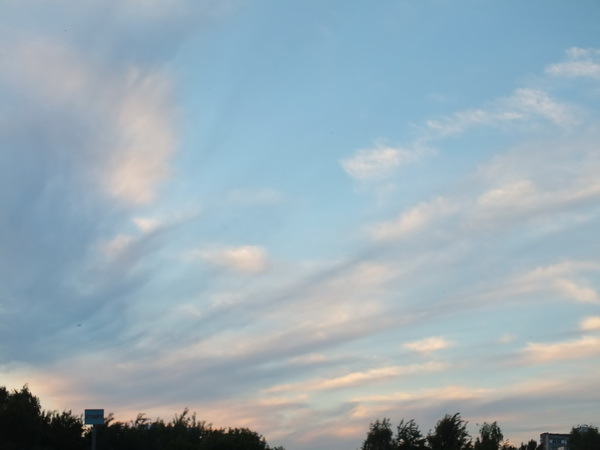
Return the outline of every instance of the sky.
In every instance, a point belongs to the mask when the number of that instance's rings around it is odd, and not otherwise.
[[[1,0],[0,15],[0,385],[18,389],[26,383],[47,409],[103,408],[120,420],[133,420],[139,412],[168,421],[186,407],[214,426],[247,426],[289,450],[358,448],[375,418],[415,419],[425,434],[444,414],[460,412],[473,436],[482,422],[496,421],[513,444],[585,423],[600,424],[600,238],[600,2],[593,0],[382,0],[378,2],[242,0]]]

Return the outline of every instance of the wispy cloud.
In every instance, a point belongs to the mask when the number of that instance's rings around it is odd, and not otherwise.
[[[378,381],[391,378],[418,374],[421,373],[444,370],[444,364],[436,362],[412,365],[406,366],[391,366],[372,369],[361,372],[354,372],[341,376],[322,379],[311,380],[299,383],[276,386],[267,390],[268,393],[291,392],[304,392],[309,393],[314,391],[318,391],[347,388],[374,383]]]
[[[413,150],[409,150],[399,147],[393,147],[381,145],[377,145],[375,148],[358,150],[353,156],[342,160],[341,163],[345,171],[352,177],[361,181],[380,180],[388,177],[399,167],[416,161],[420,156],[420,152]]]
[[[590,284],[589,280],[580,274],[590,271],[595,272],[599,270],[598,264],[590,261],[565,261],[560,263],[536,268],[515,280],[514,285],[517,289],[524,292],[531,291],[552,291],[573,300],[585,303],[600,303],[600,298],[597,292]]]
[[[593,316],[591,317],[587,317],[581,321],[580,326],[581,330],[586,331],[591,331],[600,330],[600,316]]]
[[[374,239],[379,240],[387,240],[400,238],[411,233],[422,230],[429,226],[432,222],[441,217],[450,215],[457,211],[456,205],[444,198],[440,197],[430,202],[424,202],[417,205],[400,214],[397,218],[391,221],[380,223],[372,227],[371,232]]]
[[[217,265],[222,266],[240,272],[250,274],[257,274],[263,272],[267,269],[269,264],[267,251],[262,247],[254,245],[246,245],[244,246],[223,248],[219,249],[193,252],[191,256],[198,256]]]
[[[420,353],[425,354],[429,354],[442,349],[448,348],[451,344],[449,341],[441,337],[430,337],[419,340],[410,342],[403,345],[404,348]]]
[[[546,73],[556,76],[573,77],[579,77],[600,78],[600,49],[573,47],[566,51],[567,61],[551,65],[546,68]]]
[[[522,114],[512,111],[491,111],[484,109],[472,109],[474,110],[459,111],[449,116],[434,120],[427,121],[427,127],[433,134],[429,137],[436,139],[461,134],[476,126],[484,126],[497,125],[509,121],[515,121],[523,118]]]
[[[134,240],[132,236],[120,234],[115,237],[102,245],[101,250],[106,256],[112,259],[117,257],[123,253],[131,244]]]
[[[575,124],[575,115],[572,106],[563,103],[553,98],[545,91],[535,88],[519,88],[511,95],[493,100],[484,108],[462,110],[441,118],[427,121],[427,133],[420,139],[435,140],[462,134],[475,127],[507,127],[511,126],[518,127],[535,121],[541,118],[560,126],[569,126]]]
[[[558,126],[567,126],[573,124],[575,121],[574,113],[571,106],[560,102],[554,99],[546,92],[540,89],[524,88],[520,88],[510,97],[506,101],[509,107],[511,106],[523,117],[535,118],[538,117],[544,118]]]
[[[175,115],[171,99],[171,80],[166,72],[134,65],[111,67],[93,59],[65,41],[41,40],[35,37],[4,42],[0,52],[3,60],[10,61],[0,73],[13,89],[30,99],[30,106],[35,112],[29,120],[34,121],[44,110],[52,126],[44,125],[44,131],[55,145],[48,148],[57,159],[67,163],[67,167],[75,165],[89,179],[96,180],[100,188],[113,197],[127,203],[137,204],[150,202],[155,196],[158,184],[169,175],[169,160],[176,149],[177,139],[174,124]],[[63,122],[67,116],[72,123],[77,123],[77,128],[63,131],[63,136],[55,130],[64,128]],[[72,140],[79,140],[83,131],[86,138],[74,146]]]
[[[594,336],[585,336],[577,340],[554,343],[529,343],[522,353],[523,358],[528,361],[538,363],[548,363],[566,360],[585,358],[600,354],[600,337]]]
[[[157,217],[135,217],[132,219],[134,223],[142,232],[147,233],[154,231],[160,228],[161,224],[161,220]]]
[[[439,388],[421,390],[414,392],[398,392],[387,395],[379,395],[363,397],[358,397],[356,400],[368,402],[388,402],[392,401],[411,402],[419,401],[425,404],[429,404],[433,402],[438,402],[461,399],[463,400],[481,398],[488,393],[488,389],[456,385],[450,385]]]

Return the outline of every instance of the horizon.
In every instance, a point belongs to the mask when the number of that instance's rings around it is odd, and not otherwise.
[[[131,427],[139,427],[138,421],[142,418],[141,426],[148,428],[153,424],[162,423],[167,425],[179,422],[182,417],[194,418],[192,422],[186,422],[188,427],[198,425],[204,428],[215,430],[231,430],[236,428],[224,424],[217,428],[209,421],[197,417],[196,413],[186,408],[179,414],[175,413],[171,419],[147,417],[145,413],[138,413],[135,419],[116,419],[113,413],[100,408],[86,408],[83,413],[78,414],[70,409],[66,409],[61,411],[44,408],[44,404],[36,394],[30,391],[26,383],[21,389],[9,390],[9,394],[18,393],[25,391],[39,401],[41,407],[39,412],[43,416],[47,413],[69,413],[72,417],[79,418],[82,429],[89,431],[89,427],[98,425],[111,426],[121,423]],[[434,429],[442,420],[452,416],[458,416],[460,422],[465,424],[468,435],[469,442],[473,443],[481,437],[480,428],[485,424],[496,426],[502,432],[500,424],[495,421],[491,422],[477,423],[475,429],[470,430],[469,421],[462,417],[460,412],[453,413],[449,412],[438,419],[434,425],[427,431],[421,428],[419,424],[415,422],[423,438],[435,433]],[[556,436],[568,436],[576,429],[580,431],[592,429],[597,433],[599,428],[590,423],[573,425],[568,432],[547,431],[539,433],[539,438],[533,437],[526,441],[516,442],[504,435],[499,444],[520,445],[525,445],[532,440],[542,446],[542,437],[549,434]],[[378,422],[387,422],[389,427],[396,437],[396,426],[400,427],[400,422],[393,423],[390,418],[385,417],[372,420],[369,427]],[[259,430],[253,430],[246,427],[240,427],[256,433],[265,440],[267,444],[271,444],[267,436],[262,435]],[[404,418],[400,420],[406,425],[411,419]],[[364,432],[366,437],[370,430],[368,429]],[[0,385],[0,389],[6,389],[5,386]]]
[[[427,432],[446,413],[460,412],[474,437],[477,423],[496,421],[514,444],[598,421],[600,352],[600,30],[600,2],[489,0],[385,0],[372,4],[332,1],[283,2],[272,0],[102,0],[70,1],[6,0],[0,7],[0,367],[0,384],[14,390],[26,384],[51,409],[80,411],[98,406],[122,419],[141,413],[166,420],[186,408],[217,426],[248,427],[289,450],[358,448],[376,418],[413,419]]]

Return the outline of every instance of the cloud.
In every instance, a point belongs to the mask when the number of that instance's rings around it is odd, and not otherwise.
[[[508,231],[534,224],[538,227],[554,228],[568,226],[575,221],[581,222],[594,219],[591,207],[600,197],[600,182],[596,174],[600,167],[595,143],[598,137],[591,122],[583,129],[564,129],[556,137],[535,139],[497,153],[482,161],[473,173],[465,179],[464,189],[457,189],[429,201],[423,201],[403,211],[396,219],[383,221],[370,227],[369,231],[376,240],[396,239],[410,234],[431,231],[433,224],[444,224],[444,232],[458,237],[467,232],[485,232],[492,229]],[[557,113],[557,121],[563,121],[561,114]],[[569,122],[568,113],[564,121]]]
[[[584,331],[591,331],[600,330],[600,316],[591,316],[593,317],[588,317],[581,321],[580,325],[580,329]]]
[[[584,77],[600,79],[600,49],[591,48],[585,49],[577,47],[573,47],[566,51],[567,61],[551,65],[546,68],[546,73],[556,76],[571,77],[577,78]]]
[[[520,203],[525,203],[536,193],[536,189],[533,183],[529,180],[520,180],[501,187],[496,188],[486,192],[478,198],[478,204],[486,208],[491,207],[496,208],[509,206],[513,208]]]
[[[371,229],[371,234],[375,240],[388,240],[397,239],[414,232],[420,231],[429,225],[438,218],[452,214],[457,210],[456,206],[446,199],[438,196],[435,200],[428,202],[422,202],[415,206],[400,214],[397,219],[375,225]]]
[[[160,219],[156,217],[135,217],[132,219],[134,223],[142,232],[147,233],[154,231],[160,228],[162,224]]]
[[[398,167],[408,164],[417,160],[419,156],[418,152],[404,149],[378,145],[376,148],[358,150],[354,156],[341,160],[342,168],[352,177],[360,181],[380,180],[389,177]]]
[[[225,300],[216,304],[199,319],[205,326],[202,331],[203,339],[191,343],[182,349],[174,349],[166,358],[169,365],[204,358],[213,358],[234,363],[241,358],[257,364],[261,361],[300,356],[324,351],[332,346],[364,336],[391,324],[392,320],[387,321],[380,317],[382,307],[376,298],[388,276],[387,270],[374,264],[363,263],[336,271],[330,276],[313,278],[308,276],[278,291],[272,280],[287,277],[274,266],[273,279],[268,280],[271,288],[268,292],[255,291],[247,285],[242,292],[229,285],[218,297]],[[220,322],[220,328],[209,333],[210,326],[218,318]],[[182,315],[173,316],[173,321],[179,321]],[[266,334],[261,331],[265,327],[271,331]],[[301,268],[295,267],[294,272],[301,273]],[[399,323],[396,317],[392,323]]]
[[[217,265],[225,267],[239,272],[251,274],[257,274],[265,271],[268,267],[268,256],[266,251],[263,247],[250,245],[244,245],[246,246],[232,247],[206,251],[194,252],[204,259]]]
[[[310,393],[315,391],[319,391],[348,388],[374,383],[386,379],[412,375],[429,372],[434,372],[443,370],[446,365],[436,362],[430,362],[423,364],[417,364],[405,366],[391,366],[372,369],[360,372],[354,372],[341,376],[323,379],[308,380],[300,383],[280,385],[270,388],[265,392],[269,393],[292,392],[299,392]]]
[[[404,348],[420,353],[425,354],[429,354],[436,351],[450,347],[450,342],[443,338],[439,337],[429,337],[420,340],[409,342],[403,345]]]
[[[499,98],[489,103],[486,108],[469,109],[462,111],[458,111],[448,116],[426,122],[427,132],[421,139],[432,140],[437,140],[451,136],[460,135],[475,127],[492,127],[517,126],[534,122],[540,117],[560,126],[571,126],[576,122],[573,108],[554,99],[546,92],[540,89],[528,88],[518,88],[511,96]]]
[[[517,112],[509,111],[490,111],[483,109],[471,109],[473,110],[459,111],[449,116],[440,119],[427,121],[426,125],[429,130],[434,133],[430,138],[435,139],[461,134],[465,132],[469,129],[476,126],[488,126],[523,119],[523,115]]]
[[[563,184],[556,183],[552,186],[541,186],[531,179],[511,180],[496,186],[482,193],[476,200],[469,219],[473,221],[473,225],[480,224],[504,223],[508,221],[523,220],[542,216],[552,212],[559,213],[575,208],[600,197],[600,183],[591,180],[587,183],[585,174],[579,179],[565,180]],[[531,174],[540,178],[540,174]]]
[[[134,239],[132,236],[124,235],[120,234],[111,240],[105,243],[102,247],[102,251],[107,257],[111,258],[115,258],[122,254],[132,243]]]
[[[449,385],[438,388],[428,389],[423,389],[416,392],[397,392],[386,395],[378,395],[362,397],[357,397],[356,400],[364,402],[394,402],[398,401],[403,402],[422,402],[422,404],[430,404],[434,402],[440,402],[450,400],[459,400],[478,399],[484,397],[490,390],[471,386]]]
[[[64,41],[48,39],[44,40],[31,36],[4,42],[0,50],[0,58],[10,62],[0,72],[0,79],[4,79],[14,92],[18,92],[28,100],[19,106],[33,112],[28,120],[30,127],[40,128],[38,121],[44,121],[43,129],[37,129],[53,143],[46,148],[58,159],[67,162],[67,167],[74,166],[89,179],[96,180],[100,188],[114,198],[130,204],[148,203],[155,198],[157,185],[169,175],[169,160],[176,148],[177,141],[174,124],[175,115],[171,100],[171,80],[165,72],[134,65],[109,66]],[[71,124],[71,129],[65,130],[65,121]],[[78,143],[71,142],[74,137]]]
[[[514,335],[507,333],[504,334],[499,337],[498,341],[499,343],[504,344],[508,344],[515,341],[516,337]]]
[[[577,301],[585,303],[600,303],[600,297],[595,289],[584,284],[586,282],[576,282],[572,280],[564,279],[555,280],[555,287],[562,293],[569,298],[575,299]]]
[[[106,187],[113,196],[135,203],[146,203],[154,199],[157,184],[169,175],[168,161],[175,149],[176,142],[173,123],[174,115],[168,104],[168,79],[160,73],[144,74],[137,70],[132,70],[126,75],[125,88],[127,92],[121,93],[121,102],[116,104],[116,125],[119,140],[113,149],[114,153],[113,160],[109,162],[106,180]]]
[[[595,289],[589,285],[589,281],[578,274],[587,271],[599,271],[599,265],[592,261],[565,261],[560,263],[536,268],[524,275],[519,277],[515,280],[513,285],[517,290],[522,292],[541,291],[552,291],[556,293],[579,302],[588,303],[600,303],[600,297]]]
[[[507,99],[507,104],[512,107],[523,117],[542,117],[560,126],[567,126],[571,125],[576,121],[571,107],[552,99],[549,94],[539,89],[525,88],[519,88],[512,96]]]
[[[550,344],[540,343],[530,343],[522,351],[522,356],[526,361],[538,363],[547,363],[575,359],[587,358],[600,354],[600,337],[590,336],[585,336],[577,340]]]
[[[165,15],[153,22],[125,12],[124,2],[87,2],[84,9],[62,0],[51,6],[41,1],[8,2],[0,29],[0,58],[7,63],[0,66],[0,137],[3,150],[0,155],[0,234],[2,285],[6,292],[0,324],[0,349],[6,361],[36,361],[39,365],[61,356],[95,351],[96,345],[87,340],[92,335],[107,346],[125,337],[119,327],[127,325],[137,305],[135,299],[152,277],[150,266],[157,261],[148,256],[158,248],[160,237],[148,220],[137,220],[137,226],[145,229],[132,229],[132,217],[153,217],[152,209],[161,198],[160,189],[170,177],[172,160],[178,149],[177,110],[173,87],[175,81],[163,54],[146,40],[158,35],[166,47],[176,43],[178,37],[165,32]],[[86,332],[74,336],[73,323],[86,323]],[[145,34],[142,45],[134,41],[151,28],[160,32]]]

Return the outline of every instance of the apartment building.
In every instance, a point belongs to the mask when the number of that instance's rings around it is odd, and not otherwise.
[[[540,441],[542,450],[569,450],[569,440],[570,434],[549,433],[547,432],[540,435]]]

